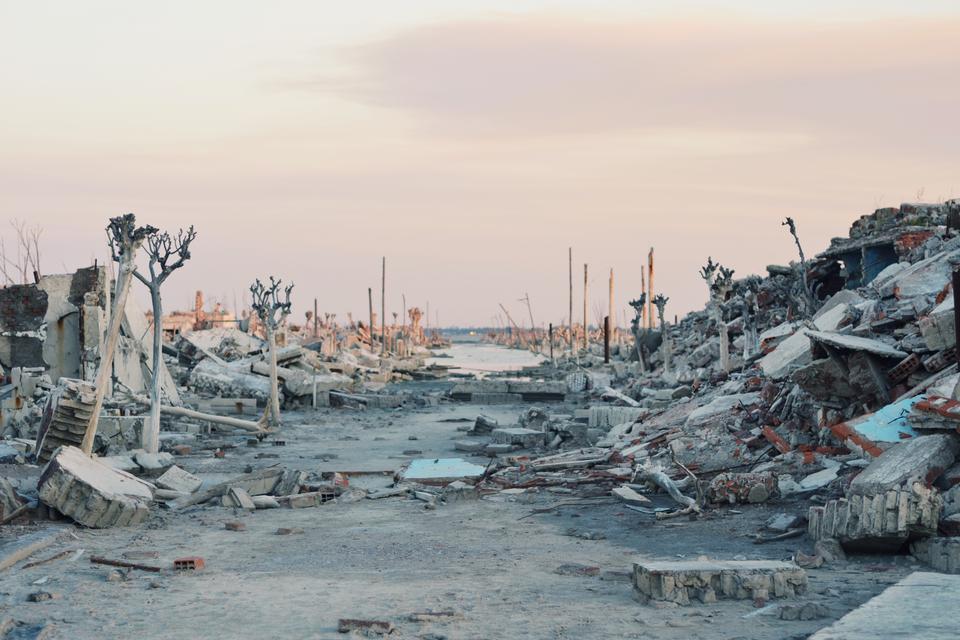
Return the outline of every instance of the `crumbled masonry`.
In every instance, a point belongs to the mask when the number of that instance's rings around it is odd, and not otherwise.
[[[825,628],[903,576],[868,577],[882,563],[960,574],[960,379],[953,281],[960,258],[960,234],[946,221],[960,219],[960,200],[936,204],[907,203],[862,217],[820,254],[741,278],[710,257],[701,271],[711,297],[703,309],[671,321],[668,292],[644,291],[625,295],[636,316],[630,328],[559,324],[548,330],[488,330],[478,337],[427,329],[420,308],[410,307],[386,324],[373,313],[372,293],[362,321],[310,311],[302,323],[289,316],[291,289],[262,285],[260,305],[276,303],[276,313],[232,313],[197,296],[195,308],[159,317],[163,341],[158,363],[151,348],[152,318],[132,302],[113,308],[111,270],[97,266],[0,289],[0,533],[72,532],[117,567],[135,567],[151,532],[183,532],[174,556],[145,561],[166,582],[209,576],[243,592],[251,575],[320,581],[331,592],[380,574],[378,590],[439,566],[468,589],[491,589],[482,600],[510,601],[503,563],[521,564],[523,552],[560,531],[565,545],[538,577],[569,590],[567,600],[633,608],[610,618],[659,619],[675,607],[698,607],[771,637],[798,637]],[[443,597],[460,598],[456,607],[426,599],[394,612],[370,599],[333,598],[324,633],[442,637],[441,625],[467,625],[470,638],[472,609],[484,606],[451,586]],[[469,338],[471,348],[528,349],[539,363],[516,370],[474,371],[445,360]],[[154,370],[160,372],[159,452],[151,448],[151,391]],[[65,535],[45,566],[76,567]],[[107,326],[112,316],[120,321],[115,352],[107,358]],[[158,611],[184,591],[154,587]],[[302,570],[292,558],[306,549],[321,566]],[[344,578],[336,561],[363,567]],[[788,219],[792,247],[803,229]],[[850,581],[859,603],[835,586]],[[112,584],[130,579],[120,573],[99,579]],[[408,613],[436,603],[442,613]],[[836,628],[864,621],[853,614]],[[491,564],[481,577],[474,562]]]

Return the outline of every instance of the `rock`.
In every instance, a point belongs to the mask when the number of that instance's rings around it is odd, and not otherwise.
[[[266,495],[250,496],[256,509],[271,509],[281,507],[278,501],[274,496]]]
[[[800,481],[799,486],[800,491],[813,491],[825,487],[837,479],[839,467],[835,466],[826,468],[805,477]]]
[[[388,621],[352,619],[339,619],[338,624],[338,633],[356,633],[360,635],[388,635],[394,632],[394,624]]]
[[[825,606],[819,603],[811,602],[807,602],[802,604],[780,605],[777,612],[779,619],[791,621],[805,621],[821,619],[830,615],[829,609]]]
[[[127,473],[113,469],[94,458],[87,457],[78,447],[61,447],[44,469],[38,483],[39,498],[43,503],[87,527],[100,528],[138,524],[145,519],[149,511],[149,503],[153,498],[153,486]]]
[[[229,521],[224,523],[224,528],[229,531],[241,532],[246,530],[246,526],[243,522],[235,521]]]
[[[867,496],[878,495],[896,487],[907,486],[918,481],[930,484],[945,470],[952,465],[960,448],[955,436],[948,434],[936,434],[912,438],[890,447],[854,479],[850,486],[850,493],[854,495]]]
[[[553,572],[559,575],[570,576],[586,576],[591,577],[600,575],[600,571],[599,567],[575,563],[569,563],[558,566]]]
[[[835,539],[823,539],[815,541],[814,550],[814,554],[824,559],[825,563],[829,564],[846,561],[846,555],[839,541]]]
[[[767,520],[764,526],[767,530],[777,532],[785,532],[800,525],[801,521],[801,517],[791,514],[782,513],[774,516]]]
[[[765,502],[771,497],[776,495],[778,483],[776,477],[770,473],[723,473],[716,476],[711,482],[707,490],[707,497],[711,502],[732,504],[743,503],[749,503],[753,504]]]
[[[626,486],[623,486],[614,488],[609,492],[619,500],[625,503],[640,506],[648,506],[653,503],[645,496]]]
[[[303,534],[304,530],[301,528],[278,528],[275,533],[277,535],[292,535]]]

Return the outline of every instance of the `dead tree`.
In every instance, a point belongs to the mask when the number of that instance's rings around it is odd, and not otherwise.
[[[28,227],[25,221],[14,220],[10,223],[14,230],[16,237],[16,256],[8,255],[6,244],[0,237],[0,273],[8,285],[34,283],[38,282],[41,274],[40,267],[40,238],[42,234],[42,228],[38,226]]]
[[[631,330],[634,336],[635,342],[635,349],[639,364],[640,373],[644,374],[646,370],[642,347],[642,331],[641,327],[646,306],[646,292],[643,292],[639,298],[628,303],[634,310],[635,316],[631,321]]]
[[[270,275],[270,284],[266,285],[258,279],[250,288],[252,299],[252,307],[264,326],[269,346],[271,395],[269,404],[260,422],[268,426],[280,427],[280,417],[279,386],[277,359],[277,350],[275,334],[277,329],[290,312],[291,307],[290,294],[294,286],[292,282],[284,288],[281,296],[282,281]]]
[[[197,235],[192,225],[187,231],[180,230],[176,236],[172,236],[168,233],[153,233],[146,238],[146,251],[149,258],[148,268],[149,278],[136,269],[133,275],[148,288],[151,296],[153,319],[152,370],[150,392],[150,415],[141,435],[141,445],[147,452],[156,453],[159,449],[160,416],[161,412],[162,333],[162,319],[163,315],[160,291],[162,285],[173,272],[183,266],[190,257],[190,245]]]
[[[758,330],[759,310],[758,303],[761,279],[756,276],[750,276],[745,283],[745,289],[742,296],[742,315],[744,322],[744,339],[743,358],[746,362],[760,351]]]
[[[110,380],[114,355],[117,347],[125,307],[136,266],[135,262],[137,252],[147,238],[158,231],[151,226],[137,227],[135,215],[131,213],[123,216],[112,218],[107,228],[107,237],[113,260],[118,263],[118,269],[113,308],[108,326],[106,342],[102,351],[95,384],[95,400],[82,444],[82,449],[87,455],[91,454],[98,425],[99,416]]]
[[[729,372],[730,368],[729,355],[729,335],[727,326],[724,320],[722,305],[732,288],[734,270],[723,267],[719,264],[712,261],[712,257],[708,257],[708,263],[701,269],[700,274],[708,286],[709,298],[708,307],[711,311],[718,330],[720,342],[720,357],[721,369],[725,372]]]
[[[797,247],[800,261],[794,270],[799,271],[798,281],[802,289],[803,294],[802,315],[808,319],[812,319],[813,313],[815,312],[817,305],[807,279],[807,263],[805,257],[798,235],[795,222],[791,217],[787,217],[781,225],[788,227],[790,233]]]
[[[668,326],[665,319],[665,308],[669,298],[657,293],[653,300],[654,305],[657,307],[661,330],[661,341],[664,352],[664,368],[663,372],[666,377],[670,374],[671,364],[671,346],[669,336]]]

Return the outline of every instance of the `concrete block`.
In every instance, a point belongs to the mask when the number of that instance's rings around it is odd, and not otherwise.
[[[696,560],[692,561],[640,561],[634,563],[633,584],[638,597],[643,601],[666,601],[688,606],[693,600],[708,603],[723,599],[748,599],[752,600],[791,597],[805,593],[807,588],[807,577],[804,570],[791,563],[776,561],[741,561]]]
[[[942,473],[952,465],[960,448],[960,442],[951,434],[935,434],[911,438],[892,446],[876,459],[853,480],[850,486],[850,493],[856,495],[875,495],[900,486],[906,486],[918,481],[930,484]]]
[[[491,435],[493,443],[498,444],[510,444],[517,445],[523,448],[530,448],[544,445],[545,432],[522,428],[500,428],[493,430]]]
[[[115,470],[96,459],[86,456],[81,450],[74,447],[62,447],[45,467],[38,483],[39,498],[43,503],[87,527],[100,528],[137,524],[145,519],[149,510],[149,503],[153,498],[153,486],[127,473]]]

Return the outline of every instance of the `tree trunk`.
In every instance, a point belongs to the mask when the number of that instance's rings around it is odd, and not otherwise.
[[[91,417],[86,429],[82,445],[82,449],[87,455],[91,455],[98,424],[99,417],[112,373],[112,365],[119,338],[123,315],[135,268],[134,255],[124,257],[124,262],[119,265],[115,302],[108,327],[106,343],[103,350],[95,383],[96,394],[94,404],[91,410]]]
[[[270,409],[269,413],[272,415],[272,422],[271,426],[280,427],[279,381],[278,376],[277,353],[275,334],[275,330],[269,321],[266,324],[266,331],[269,345],[270,365],[270,376],[271,386]]]
[[[150,286],[154,323],[152,354],[153,361],[150,390],[150,411],[148,420],[141,435],[141,445],[149,453],[157,453],[159,449],[159,442],[161,403],[162,332],[162,307],[159,286]]]

